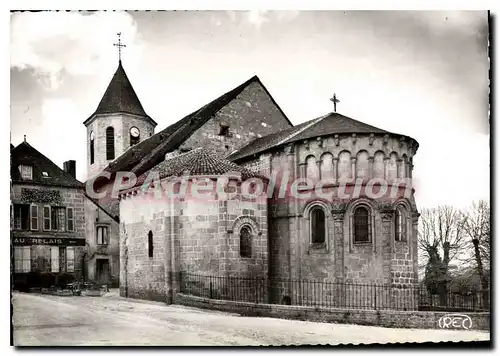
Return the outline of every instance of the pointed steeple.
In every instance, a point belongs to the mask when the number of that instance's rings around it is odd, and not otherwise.
[[[144,110],[128,78],[120,60],[118,67],[105,92],[94,114],[102,114],[127,113],[142,116],[149,118],[149,117]]]

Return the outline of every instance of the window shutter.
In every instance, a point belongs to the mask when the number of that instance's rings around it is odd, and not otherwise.
[[[43,209],[43,218],[44,224],[43,228],[46,232],[47,231],[51,229],[51,207],[49,206],[44,206]]]
[[[114,145],[114,131],[113,127],[108,127],[106,130],[106,159],[108,160],[112,160],[115,158]]]
[[[66,213],[67,219],[67,230],[70,231],[74,231],[74,221],[73,208],[69,207],[67,209],[67,215]]]
[[[58,273],[60,268],[59,261],[59,247],[57,246],[51,246],[51,272],[56,273]]]

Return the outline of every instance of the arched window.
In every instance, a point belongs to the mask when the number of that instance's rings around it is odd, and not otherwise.
[[[93,164],[94,162],[94,135],[93,131],[91,131],[90,136],[90,164]]]
[[[311,220],[311,243],[316,244],[324,244],[325,242],[326,229],[325,218],[325,214],[323,209],[319,207],[316,207],[311,210],[310,216]]]
[[[354,212],[354,243],[365,243],[371,241],[371,236],[370,215],[368,209],[364,207],[357,207]]]
[[[395,240],[398,241],[405,241],[406,239],[406,227],[405,220],[406,215],[402,206],[400,205],[396,208],[395,217]]]
[[[106,130],[106,159],[109,160],[113,160],[115,157],[114,138],[114,131],[113,127],[108,127]]]
[[[384,178],[385,176],[385,165],[384,160],[385,156],[383,152],[381,151],[377,151],[374,156],[373,167],[373,178]]]
[[[350,178],[351,178],[352,172],[351,155],[349,151],[344,151],[339,154],[338,169],[338,178],[340,182],[344,181],[344,182]]]
[[[151,259],[153,256],[153,234],[151,230],[150,230],[148,234],[148,255]]]
[[[251,229],[250,227],[245,225],[240,230],[240,257],[246,258],[250,258],[251,256],[251,244],[252,234]]]

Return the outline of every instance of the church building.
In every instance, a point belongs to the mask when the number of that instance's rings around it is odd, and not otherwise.
[[[333,112],[294,126],[257,76],[253,77],[161,131],[154,133],[157,123],[146,114],[130,82],[121,61],[96,111],[86,120],[89,179],[87,183],[99,196],[94,200],[108,212],[102,217],[90,203],[85,207],[90,255],[96,256],[89,266],[95,277],[107,267],[110,276],[119,279],[121,296],[174,302],[183,285],[206,288],[189,276],[261,278],[269,282],[264,288],[267,301],[280,303],[303,298],[302,291],[294,289],[292,279],[340,283],[377,283],[389,285],[401,291],[417,282],[417,234],[418,214],[411,183],[413,160],[419,145],[413,138],[381,129]],[[179,192],[178,180],[183,177],[188,187],[188,193],[174,196],[157,195],[159,187],[170,185],[170,192]],[[191,187],[203,184],[209,186],[203,199],[190,195]],[[223,192],[231,185],[234,194],[226,195],[215,189],[221,177],[226,177]],[[244,195],[244,191],[255,189],[258,181],[262,190],[272,193]],[[117,180],[130,184],[113,196]],[[122,172],[133,172],[134,178],[124,177]]]

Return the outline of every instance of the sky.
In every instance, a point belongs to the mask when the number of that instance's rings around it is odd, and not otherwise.
[[[488,46],[487,12],[256,11],[88,12],[61,12],[15,13],[10,16],[10,70],[11,142],[18,146],[25,134],[29,143],[61,167],[65,160],[77,160],[77,178],[84,181],[86,176],[86,131],[83,123],[95,110],[117,66],[116,32],[121,32],[125,45],[122,56],[123,65],[146,112],[158,123],[157,132],[257,74],[294,125],[334,111],[329,99],[335,91],[340,102],[336,107],[339,113],[383,129],[413,137],[421,144],[414,159],[414,182],[418,207],[430,207],[446,204],[464,208],[474,200],[489,199],[490,181]]]

